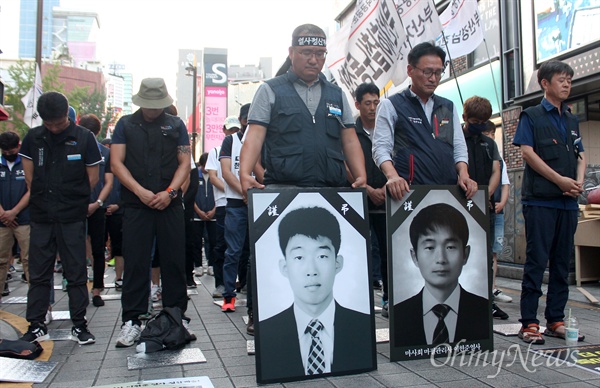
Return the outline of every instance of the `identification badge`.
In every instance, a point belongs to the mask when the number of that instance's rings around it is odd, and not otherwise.
[[[72,161],[77,160],[81,160],[81,154],[73,154],[71,155],[67,155],[67,160]]]

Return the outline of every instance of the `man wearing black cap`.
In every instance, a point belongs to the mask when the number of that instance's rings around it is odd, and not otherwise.
[[[163,290],[162,297],[163,307],[179,307],[183,313],[187,307],[187,297],[185,273],[185,241],[184,218],[180,189],[190,172],[190,146],[187,129],[179,117],[165,114],[164,109],[172,104],[173,100],[169,95],[163,78],[147,78],[142,81],[139,92],[131,98],[133,103],[141,108],[136,113],[122,117],[116,125],[111,146],[111,168],[122,185],[121,197],[124,207],[123,230],[123,255],[125,264],[122,303],[122,328],[116,343],[117,348],[132,346],[139,338],[141,330],[139,316],[147,313],[150,288],[148,275],[154,245],[167,261],[161,267]]]

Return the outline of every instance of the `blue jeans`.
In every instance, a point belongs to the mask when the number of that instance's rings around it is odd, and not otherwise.
[[[545,314],[545,318],[549,324],[564,320],[564,310],[568,297],[568,277],[570,260],[574,246],[574,236],[577,225],[577,211],[534,206],[523,205],[523,213],[525,221],[526,239],[526,260],[523,275],[520,306],[521,314],[520,322],[525,326],[531,323],[539,324],[537,313],[539,298],[542,294],[541,286],[545,269],[549,262],[549,278]]]
[[[245,245],[248,238],[248,210],[246,206],[236,207],[226,206],[225,229],[225,240],[227,245],[223,267],[223,276],[225,291],[222,295],[226,298],[235,297],[235,285],[238,269],[239,262]]]

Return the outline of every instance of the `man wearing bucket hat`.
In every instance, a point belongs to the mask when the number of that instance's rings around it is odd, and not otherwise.
[[[161,267],[163,307],[179,307],[183,314],[187,307],[187,298],[185,272],[185,240],[184,219],[180,188],[190,173],[190,148],[189,137],[185,125],[179,117],[164,114],[164,109],[173,103],[162,78],[147,78],[142,80],[139,92],[131,98],[140,109],[130,115],[123,116],[116,125],[111,146],[111,169],[122,184],[122,203],[124,207],[123,236],[124,278],[122,300],[122,328],[116,343],[117,348],[132,346],[139,339],[141,322],[139,316],[148,312],[149,276],[142,276],[150,271],[153,244],[163,255],[164,263]]]

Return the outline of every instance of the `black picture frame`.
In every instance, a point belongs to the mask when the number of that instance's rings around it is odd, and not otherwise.
[[[488,243],[489,229],[489,212],[487,186],[482,186],[472,199],[468,200],[458,186],[424,186],[411,186],[411,191],[400,201],[392,199],[389,195],[386,199],[386,212],[389,267],[390,361],[402,361],[438,357],[446,357],[459,351],[493,351],[493,341],[491,307],[492,302],[491,287],[492,278],[491,251]],[[423,292],[425,288],[425,281],[410,252],[412,246],[409,234],[411,222],[421,210],[434,204],[446,204],[459,211],[465,217],[469,231],[469,256],[467,262],[463,265],[459,279],[459,310],[456,314],[455,328],[450,338],[457,337],[447,345],[428,345],[426,338],[423,308]],[[459,339],[466,332],[470,333]]]
[[[250,241],[251,251],[255,259],[252,267],[253,309],[255,327],[256,373],[258,383],[272,383],[303,380],[328,376],[343,375],[367,372],[377,369],[376,355],[375,324],[373,310],[374,297],[370,287],[370,232],[365,189],[323,188],[295,188],[267,189],[261,190],[252,189],[248,191]],[[279,240],[278,224],[289,212],[302,207],[322,207],[335,216],[340,226],[341,241],[339,252],[343,257],[343,268],[336,274],[333,286],[333,294],[335,302],[335,312],[333,361],[331,372],[307,376],[302,363],[297,327],[293,313],[294,296],[287,278],[280,272],[279,261],[285,259]],[[343,312],[351,313],[351,318],[338,319]]]

